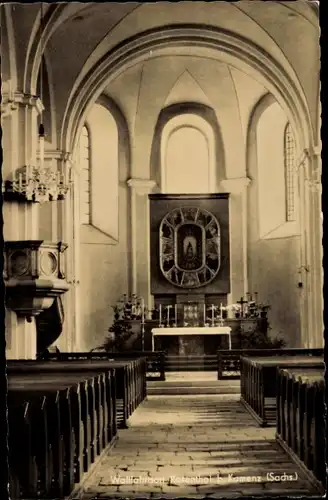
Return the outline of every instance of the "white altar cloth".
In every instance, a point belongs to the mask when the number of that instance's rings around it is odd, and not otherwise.
[[[162,335],[162,336],[167,335],[169,336],[178,335],[229,335],[229,348],[231,351],[231,328],[227,326],[215,326],[213,327],[160,327],[162,328],[157,327],[152,329],[152,351],[154,351],[154,337]]]

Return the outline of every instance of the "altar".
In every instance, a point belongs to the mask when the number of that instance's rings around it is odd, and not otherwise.
[[[231,351],[231,328],[227,326],[218,326],[208,327],[205,326],[201,327],[158,327],[152,329],[152,351],[155,351],[155,336],[186,336],[195,335],[199,336],[206,335],[227,335],[229,342],[229,348]]]

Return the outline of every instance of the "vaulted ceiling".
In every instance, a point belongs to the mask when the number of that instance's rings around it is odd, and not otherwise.
[[[82,3],[42,4],[44,37],[40,39],[40,4],[5,4],[1,23],[5,22],[8,36],[8,49],[13,60],[4,79],[13,79],[16,72],[18,91],[35,90],[31,84],[33,70],[38,70],[38,51],[44,50],[52,91],[52,103],[61,124],[68,103],[79,83],[116,47],[122,45],[124,41],[144,32],[162,27],[185,25],[213,27],[247,39],[269,56],[298,82],[306,98],[312,119],[316,120],[319,85],[320,56],[318,39],[320,35],[318,21],[317,3],[304,0],[263,2],[256,0],[245,0],[238,2],[204,2],[114,3]],[[235,73],[235,84],[241,93],[244,87],[237,82]],[[229,64],[226,68],[232,78],[233,67]],[[246,77],[257,78],[250,70]],[[107,92],[111,94],[110,74]],[[165,68],[169,79],[170,66]],[[191,52],[189,57],[195,57],[196,53]],[[173,50],[165,56],[176,54]],[[207,69],[212,59],[208,58]],[[176,79],[176,70],[171,75]],[[153,59],[150,52],[149,60]]]

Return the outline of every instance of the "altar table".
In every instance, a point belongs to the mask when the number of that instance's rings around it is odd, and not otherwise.
[[[213,327],[158,327],[152,329],[152,351],[154,351],[154,337],[162,335],[162,336],[185,335],[196,335],[200,336],[205,335],[228,335],[229,339],[229,348],[231,351],[231,328],[227,326],[217,326]]]

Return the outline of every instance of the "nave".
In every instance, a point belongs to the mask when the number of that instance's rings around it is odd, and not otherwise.
[[[245,350],[240,357],[240,380],[229,381],[217,378],[220,371],[208,373],[165,373],[160,363],[154,364],[154,359],[125,353],[59,353],[45,360],[8,360],[8,392],[10,491],[11,499],[92,500],[99,498],[119,498],[205,497],[284,496],[288,493],[294,496],[317,495],[324,492],[325,478],[324,366],[322,350],[294,350],[282,349],[279,354],[266,357],[260,351],[255,355]],[[154,394],[156,383],[163,393]],[[168,384],[170,391],[163,390],[163,382]],[[154,382],[155,368],[160,377]],[[161,353],[152,353],[159,359]],[[212,393],[204,394],[209,387]]]
[[[202,498],[235,498],[249,496],[301,496],[316,495],[316,491],[302,471],[275,441],[275,430],[271,428],[260,428],[240,403],[240,396],[235,394],[149,396],[130,418],[128,429],[120,430],[115,445],[108,451],[90,476],[72,498],[91,500],[98,498],[175,498],[179,497]],[[266,479],[269,473],[273,473],[277,481]],[[294,478],[286,481],[280,479],[284,474]],[[132,484],[134,480],[140,484]]]

